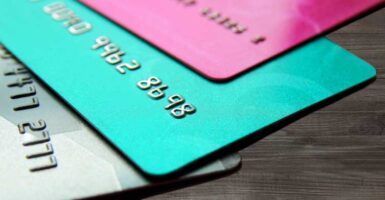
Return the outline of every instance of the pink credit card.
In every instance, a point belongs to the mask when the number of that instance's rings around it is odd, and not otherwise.
[[[79,0],[94,9],[175,57],[195,70],[210,79],[220,81],[227,80],[304,42],[349,20],[372,10],[385,5],[385,0],[165,0],[159,1],[147,0]]]

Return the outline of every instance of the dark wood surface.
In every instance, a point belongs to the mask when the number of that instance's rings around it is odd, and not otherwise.
[[[367,87],[344,98],[339,101],[306,116],[279,131],[248,147],[240,152],[243,157],[243,168],[236,173],[222,179],[153,197],[149,199],[219,199],[223,200],[244,199],[379,199],[385,199],[385,8],[370,15],[352,23],[330,34],[329,38],[367,61],[376,67],[378,73],[377,80]]]

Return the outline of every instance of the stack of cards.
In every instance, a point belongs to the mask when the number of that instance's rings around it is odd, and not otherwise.
[[[144,189],[155,191],[159,188],[175,187],[183,183],[187,184],[198,178],[208,178],[220,175],[235,170],[240,165],[240,157],[236,154],[221,158],[186,175],[177,179],[153,181],[145,177],[104,141],[95,131],[90,128],[61,102],[22,65],[8,55],[4,54],[0,61],[0,89],[1,93],[0,102],[1,107],[0,114],[0,123],[2,138],[0,142],[0,155],[3,161],[0,165],[2,185],[0,193],[1,199],[27,199],[32,196],[36,199],[75,199],[121,192],[132,194]],[[21,192],[19,188],[29,188]]]
[[[332,0],[318,1],[282,0],[271,2],[260,0],[239,1],[177,0],[160,1],[138,0],[59,0],[16,0],[0,3],[0,40],[7,50],[1,49],[0,70],[0,104],[4,107],[0,111],[0,133],[4,135],[0,153],[3,159],[0,175],[5,187],[0,190],[0,196],[7,199],[35,197],[41,199],[83,198],[104,195],[132,194],[139,191],[148,194],[152,190],[186,184],[190,181],[222,175],[240,167],[240,157],[232,152],[243,141],[265,136],[271,127],[338,95],[367,83],[375,77],[375,69],[367,63],[325,38],[313,38],[374,9],[384,6],[384,0]],[[22,185],[29,190],[20,191]]]

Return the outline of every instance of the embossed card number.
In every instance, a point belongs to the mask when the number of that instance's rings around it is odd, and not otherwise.
[[[78,35],[85,33],[91,30],[92,28],[91,24],[82,20],[70,9],[63,3],[61,2],[55,2],[45,6],[43,10],[48,14],[50,14],[55,21],[63,21],[63,25],[68,28],[68,30],[71,34]]]
[[[137,69],[141,67],[140,63],[136,60],[131,60],[130,63],[123,62],[123,57],[126,53],[123,51],[106,36],[99,36],[95,41],[95,43],[92,47],[93,50],[97,50],[103,47],[103,52],[99,55],[108,63],[114,66],[117,71],[121,74],[125,74],[127,69],[132,71]],[[174,94],[168,98],[169,105],[165,106],[165,110],[170,110],[170,114],[175,118],[180,119],[186,117],[186,115],[192,114],[196,112],[196,108],[192,104],[184,102],[186,101],[184,97],[178,94]],[[152,76],[145,80],[139,81],[137,84],[138,87],[143,90],[148,90],[147,95],[156,101],[165,97],[165,91],[169,86],[165,84],[162,84],[162,81],[158,77]]]
[[[100,55],[105,61],[107,63],[115,67],[115,68],[120,74],[124,74],[128,71],[136,70],[141,67],[140,61],[133,59],[128,62],[123,61],[126,54],[118,45],[114,43],[106,36],[101,36],[97,38],[92,46],[92,50],[98,50],[102,48],[104,50]],[[82,20],[70,9],[62,2],[54,2],[43,7],[44,12],[50,14],[55,21],[63,21],[64,26],[67,27],[70,33],[76,35],[84,34],[92,29],[92,25],[89,23]],[[196,113],[196,107],[189,103],[185,103],[185,99],[179,94],[176,94],[169,97],[168,100],[171,104],[165,106],[165,110],[170,110],[170,114],[175,118],[180,119],[185,117],[186,115]],[[165,95],[164,90],[168,89],[168,85],[157,85],[161,83],[160,78],[152,77],[145,81],[141,81],[138,83],[138,87],[144,90],[149,89],[153,86],[157,86],[149,91],[148,92],[149,97],[157,100],[163,98]],[[20,84],[25,84],[28,80],[20,80]],[[155,78],[157,80],[153,82]],[[149,85],[144,86],[145,84]]]
[[[196,109],[192,104],[186,103],[185,102],[185,98],[180,95],[176,94],[169,97],[168,100],[170,104],[166,106],[165,107],[166,110],[170,110],[171,115],[175,117],[176,118],[182,118],[186,116],[188,114],[193,114],[196,110]],[[167,90],[168,86],[161,83],[163,82],[158,78],[154,76],[152,76],[145,80],[139,81],[137,84],[138,87],[143,90],[147,90],[150,89],[147,94],[152,98],[155,99],[159,99],[163,98],[166,94],[162,91]],[[155,87],[152,89],[150,88]]]
[[[36,160],[34,166],[30,167],[30,172],[35,172],[50,169],[57,167],[57,163],[53,147],[50,141],[50,135],[45,121],[41,119],[37,121],[23,121],[18,124],[18,128],[19,132],[22,137],[22,144],[28,152],[24,157],[28,160]],[[9,78],[15,78],[15,80],[6,85],[10,89],[17,91],[13,95],[9,96],[10,100],[17,102],[17,106],[13,107],[13,112],[23,112],[29,110],[38,108],[40,104],[34,82],[28,70],[24,66],[15,65],[15,67],[2,73],[3,76]],[[7,50],[0,45],[0,59],[9,60],[13,62],[16,62],[7,51]]]

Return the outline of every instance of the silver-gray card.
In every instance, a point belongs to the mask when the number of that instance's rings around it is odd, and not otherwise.
[[[64,199],[83,198],[136,189],[156,185],[145,178],[139,173],[111,147],[65,106],[52,95],[38,82],[34,78],[25,67],[12,58],[5,50],[0,47],[0,132],[1,136],[0,143],[0,199],[55,199]],[[197,177],[230,170],[236,168],[240,162],[240,155],[234,154],[214,162],[184,177],[178,179],[177,181],[184,181],[193,177]]]

